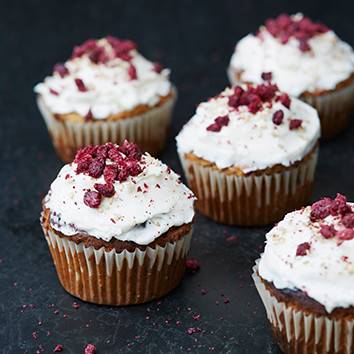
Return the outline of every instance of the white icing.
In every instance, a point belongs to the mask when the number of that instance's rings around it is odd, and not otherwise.
[[[105,64],[100,63],[96,64],[91,61],[86,54],[81,57],[68,60],[65,64],[70,74],[62,77],[56,72],[34,87],[34,91],[42,96],[47,107],[53,112],[59,114],[65,114],[75,112],[82,116],[86,116],[90,109],[94,118],[103,119],[113,114],[131,110],[140,105],[147,105],[152,106],[156,105],[160,98],[168,95],[171,89],[171,84],[169,80],[169,70],[165,69],[160,73],[153,71],[153,63],[141,56],[135,49],[129,52],[133,57],[131,61],[136,70],[137,80],[131,80],[128,73],[129,62],[116,58],[110,60]],[[81,79],[88,90],[84,92],[79,91],[75,82],[77,78]],[[51,93],[50,89],[56,91],[58,95]]]
[[[104,197],[98,209],[91,208],[85,205],[83,201],[85,193],[87,189],[95,190],[93,186],[97,183],[105,183],[103,176],[97,179],[91,177],[83,173],[75,174],[76,163],[68,164],[63,167],[52,184],[44,204],[57,217],[51,218],[51,226],[56,230],[60,231],[69,237],[79,230],[86,232],[92,236],[108,241],[114,237],[123,241],[132,241],[142,245],[148,244],[172,227],[191,222],[194,216],[194,202],[195,198],[190,190],[179,181],[179,177],[175,172],[167,173],[167,166],[152,157],[143,155],[142,160],[146,162],[142,173],[121,183],[116,181],[114,185],[116,192],[114,196],[110,198]],[[145,228],[141,225],[145,223]]]
[[[229,107],[227,96],[234,92],[230,89],[226,89],[221,96],[212,99],[199,105],[195,114],[176,137],[178,154],[184,154],[192,152],[196,156],[214,163],[221,169],[236,166],[240,168],[245,172],[271,167],[279,163],[287,167],[293,162],[299,160],[310,151],[320,136],[320,124],[316,110],[299,100],[292,97],[290,110],[283,106],[280,102],[274,103],[270,109],[267,103],[263,106],[263,110],[253,114],[248,111],[246,106],[240,106],[238,112]],[[223,126],[220,132],[207,131],[206,128],[219,116],[228,115],[230,120],[228,126]],[[280,109],[284,112],[284,118],[282,124],[276,126],[272,121],[273,113]],[[289,120],[294,118],[303,120],[301,128],[289,130]]]
[[[309,39],[308,43],[311,47],[311,51],[305,52],[300,51],[299,46],[299,40],[292,38],[284,45],[278,39],[274,37],[263,27],[261,27],[260,38],[252,34],[249,34],[238,42],[230,62],[231,73],[243,71],[241,75],[241,82],[262,83],[261,73],[266,72],[272,72],[272,81],[276,83],[280,90],[297,97],[306,91],[312,92],[317,89],[330,90],[335,88],[337,84],[349,78],[354,71],[354,52],[350,45],[339,39],[334,32],[330,30],[325,33],[317,35]],[[232,83],[236,84],[236,79],[232,78]]]
[[[334,224],[335,230],[340,230],[345,227],[339,223],[340,217],[329,216],[318,222],[309,222],[311,207],[307,207],[303,210],[293,212],[286,215],[284,219],[266,235],[266,246],[259,265],[259,273],[262,278],[273,283],[276,288],[281,289],[287,288],[293,290],[300,289],[321,304],[330,312],[337,307],[347,308],[354,305],[354,239],[340,242],[337,237],[326,239],[319,232],[320,224]],[[296,256],[297,246],[305,242],[311,243],[311,248],[306,256]],[[354,212],[354,203],[350,203],[350,204]]]

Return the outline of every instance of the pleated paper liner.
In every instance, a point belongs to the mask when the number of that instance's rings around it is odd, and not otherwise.
[[[303,94],[298,98],[309,104],[317,110],[321,123],[321,140],[329,140],[334,138],[346,130],[350,122],[353,109],[354,99],[354,76],[351,76],[349,79],[342,83],[338,84],[336,89],[327,92],[316,94]],[[228,79],[232,85],[239,85],[243,83],[240,79],[240,73],[237,72],[230,67],[228,67],[227,72]]]
[[[344,318],[324,316],[318,316],[301,310],[283,302],[278,301],[266,288],[258,274],[258,265],[260,260],[258,259],[253,269],[253,278],[258,292],[266,309],[267,317],[271,327],[274,338],[282,351],[287,354],[288,353],[298,354],[303,353],[328,353],[349,354],[354,353],[354,318],[348,317]]]
[[[286,213],[306,205],[310,197],[313,184],[318,153],[317,145],[313,150],[300,161],[295,163],[289,168],[281,167],[275,171],[265,172],[261,174],[253,173],[239,176],[235,173],[228,173],[228,170],[220,170],[213,166],[205,166],[196,160],[188,158],[188,155],[179,154],[188,185],[197,197],[196,205],[198,210],[205,215],[216,221],[234,225],[252,226],[264,225],[281,220]]]
[[[101,121],[97,119],[84,122],[74,122],[67,119],[57,119],[54,113],[48,109],[40,97],[37,100],[38,107],[44,119],[57,154],[64,162],[72,162],[78,149],[90,145],[101,145],[107,142],[112,142],[121,145],[125,139],[131,142],[135,142],[143,153],[148,152],[152,155],[156,155],[162,151],[165,146],[166,141],[177,93],[173,87],[173,96],[161,105],[151,109],[139,115],[123,119],[109,120]]]
[[[183,277],[185,269],[185,263],[189,248],[193,229],[174,243],[167,243],[162,247],[158,245],[154,248],[148,247],[143,251],[137,248],[134,252],[123,251],[118,253],[113,249],[107,252],[103,246],[97,250],[92,247],[85,247],[83,243],[77,244],[68,237],[59,237],[53,229],[43,228],[49,248],[51,252],[61,284],[69,293],[85,301],[113,306],[136,304],[151,301],[166,294],[176,287]]]
[[[351,84],[345,86],[341,88],[318,95],[301,95],[299,98],[317,109],[321,121],[322,139],[327,140],[333,139],[341,133],[346,130],[350,122],[353,109],[354,95],[354,80],[352,80]]]

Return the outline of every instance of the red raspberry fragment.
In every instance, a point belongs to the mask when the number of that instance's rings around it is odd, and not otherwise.
[[[163,71],[163,66],[162,64],[158,62],[154,62],[153,65],[153,70],[157,73],[161,73],[162,69]]]
[[[77,78],[76,77],[75,82],[79,91],[82,92],[86,92],[87,90],[87,89],[85,85],[81,79]]]
[[[114,184],[102,184],[96,183],[95,182],[94,187],[99,193],[101,195],[108,198],[112,197],[115,193],[115,189],[113,185]]]
[[[337,235],[339,239],[344,241],[345,240],[350,240],[354,238],[354,231],[353,229],[345,228],[347,229],[340,230],[337,234]]]
[[[93,119],[93,117],[91,109],[89,109],[89,110],[85,117],[84,116],[85,121],[89,121]]]
[[[330,238],[332,238],[336,235],[336,231],[333,225],[328,225],[323,224],[321,227],[320,232],[323,237],[327,239]]]
[[[106,159],[108,157],[108,153],[109,147],[106,145],[101,145],[97,147],[96,155],[99,159],[100,158]]]
[[[133,64],[131,62],[128,70],[128,73],[130,80],[135,80],[137,79],[137,75],[136,70]]]
[[[338,193],[336,199],[332,202],[330,210],[331,215],[335,216],[337,215],[341,215],[343,216],[347,214],[352,212],[351,208],[348,203],[347,205],[347,201],[346,197]]]
[[[281,124],[283,120],[284,114],[282,110],[277,110],[273,115],[273,116],[272,120],[274,124],[279,125]]]
[[[119,173],[117,178],[119,182],[124,182],[129,176],[129,172],[126,168],[122,169]]]
[[[63,351],[63,346],[59,344],[58,344],[53,351],[54,352],[59,352]]]
[[[60,94],[58,92],[50,88],[49,89],[50,93],[57,96]]]
[[[293,130],[298,128],[301,127],[302,123],[302,120],[298,119],[292,119],[291,121],[290,119],[289,128],[291,130]]]
[[[95,354],[96,352],[96,347],[92,344],[88,344],[86,348],[85,349],[85,354]]]
[[[354,228],[354,213],[348,213],[342,217],[341,221],[343,225],[347,228]]]
[[[278,96],[277,100],[281,102],[285,107],[289,109],[290,107],[291,101],[289,97],[286,93],[283,93],[279,96]]]
[[[131,159],[138,161],[141,159],[142,155],[141,151],[139,149],[135,143],[129,142],[126,140],[125,140],[122,146],[121,146],[117,149]]]
[[[60,63],[55,64],[53,70],[53,72],[58,72],[62,79],[63,78],[68,74],[69,74],[69,72],[67,68],[64,63],[58,62]]]
[[[89,176],[93,177],[94,178],[99,178],[103,173],[105,166],[105,159],[101,158],[95,158],[91,163],[89,168],[87,172]]]
[[[206,130],[214,132],[219,132],[223,126],[227,126],[228,125],[230,120],[228,116],[228,115],[224,116],[221,116],[214,119],[214,123],[210,125],[206,128]]]
[[[302,52],[306,52],[311,50],[311,47],[309,45],[307,40],[305,39],[300,39],[299,42],[299,48]]]
[[[272,72],[264,72],[261,74],[261,78],[266,81],[270,81],[272,78]]]
[[[134,176],[136,176],[142,172],[142,169],[140,165],[134,160],[128,159],[126,162],[126,168],[129,173],[129,175]]]
[[[331,204],[332,202],[330,198],[324,198],[319,201],[315,202],[311,207],[310,218],[311,221],[315,221],[319,219],[323,219],[329,215],[330,214],[330,210]]]
[[[80,148],[77,152],[74,162],[78,162],[81,158],[87,154],[93,157],[95,157],[96,156],[97,146],[89,145],[83,148]]]
[[[186,266],[188,270],[195,271],[199,270],[200,266],[199,261],[196,259],[192,257],[190,257],[190,258],[186,260]]]
[[[107,184],[113,184],[117,176],[119,170],[117,165],[115,164],[110,164],[105,166],[103,174],[104,175],[104,179]]]
[[[114,147],[110,149],[108,153],[108,157],[113,161],[121,165],[125,165],[124,157],[123,157],[119,151],[118,147]]]
[[[89,191],[86,191],[84,195],[84,204],[90,207],[91,208],[98,208],[101,202],[101,197],[99,193],[95,191]]]
[[[86,154],[82,156],[78,159],[77,163],[77,167],[75,171],[78,175],[79,174],[83,172],[87,172],[93,160],[92,156],[88,154]]]
[[[298,245],[296,253],[296,256],[305,256],[307,254],[307,250],[310,250],[311,246],[308,242],[304,242],[304,243]]]
[[[80,57],[85,54],[88,53],[93,50],[97,47],[96,40],[94,39],[87,39],[83,44],[74,47],[71,59],[73,59],[77,57]]]

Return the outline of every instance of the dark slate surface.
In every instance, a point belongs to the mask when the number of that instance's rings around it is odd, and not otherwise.
[[[181,172],[175,149],[174,137],[188,118],[193,114],[195,104],[221,91],[227,84],[225,70],[236,41],[249,32],[254,31],[266,18],[284,11],[295,12],[300,10],[315,19],[321,20],[336,31],[341,37],[353,45],[354,24],[353,20],[354,4],[344,0],[331,1],[297,1],[287,5],[280,1],[157,1],[21,1],[1,2],[0,15],[1,48],[0,65],[0,136],[1,142],[0,159],[0,352],[5,353],[21,353],[52,352],[58,343],[64,346],[64,353],[83,353],[87,343],[94,343],[98,353],[132,352],[137,353],[197,352],[240,353],[279,353],[270,332],[263,307],[250,278],[251,269],[263,246],[264,235],[270,228],[237,228],[214,223],[198,214],[190,255],[200,260],[200,271],[194,274],[187,274],[181,284],[171,293],[158,301],[143,305],[121,308],[92,305],[81,301],[66,293],[60,284],[38,221],[42,198],[62,165],[54,152],[43,121],[35,105],[33,86],[51,72],[54,63],[65,60],[70,54],[72,47],[88,38],[109,34],[131,39],[139,43],[140,52],[152,60],[159,60],[172,69],[172,80],[179,89],[179,97],[166,150],[160,157],[176,171]],[[333,197],[338,191],[354,200],[353,182],[354,172],[353,141],[354,123],[340,139],[322,145],[312,201],[324,196]],[[188,328],[196,328],[196,333],[188,334]],[[71,307],[75,301],[80,305],[77,309]],[[200,294],[202,289],[208,292],[204,295]]]

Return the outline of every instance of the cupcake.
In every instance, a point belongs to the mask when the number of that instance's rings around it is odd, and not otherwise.
[[[318,111],[322,127],[322,138],[327,139],[333,138],[345,130],[349,123],[353,106],[354,94],[354,53],[352,48],[346,43],[339,39],[335,33],[322,24],[313,22],[308,18],[299,13],[291,16],[284,14],[279,15],[276,19],[267,19],[265,26],[261,26],[255,35],[249,34],[238,42],[233,53],[228,70],[229,81],[233,84],[237,84],[246,82],[259,84],[268,81],[275,82],[282,91],[297,97],[315,107]]]
[[[153,155],[159,153],[164,148],[173,108],[176,97],[176,91],[169,81],[169,69],[164,69],[160,63],[152,63],[138,53],[136,44],[128,40],[122,40],[108,36],[99,40],[91,39],[74,48],[71,58],[64,63],[57,63],[54,67],[52,76],[45,78],[44,82],[37,84],[34,89],[37,94],[37,103],[45,121],[57,153],[64,162],[72,162],[78,149],[91,144],[98,145],[110,141],[121,144],[127,139],[136,143],[143,152],[147,151]]]
[[[245,85],[228,88],[219,95],[200,104],[197,108],[196,113],[183,128],[177,137],[177,150],[189,185],[198,198],[196,205],[201,212],[215,221],[238,225],[264,225],[281,219],[286,213],[307,203],[311,193],[317,159],[320,131],[320,124],[316,110],[309,105],[278,90],[276,85],[268,84]]]
[[[109,143],[99,146],[89,146],[79,150],[73,162],[64,166],[52,184],[47,195],[43,200],[43,212],[41,218],[41,224],[62,286],[71,294],[83,300],[99,304],[114,305],[126,305],[147,302],[162,296],[177,286],[183,276],[192,233],[195,211],[193,206],[195,198],[191,191],[180,182],[178,176],[169,167],[147,154],[143,156],[135,144],[125,141],[122,146]]]
[[[266,245],[265,250],[254,269],[253,277],[258,291],[263,301],[275,340],[284,353],[354,353],[354,203],[348,203],[345,197],[338,194],[336,199],[324,198],[310,206],[290,213],[266,235]]]

